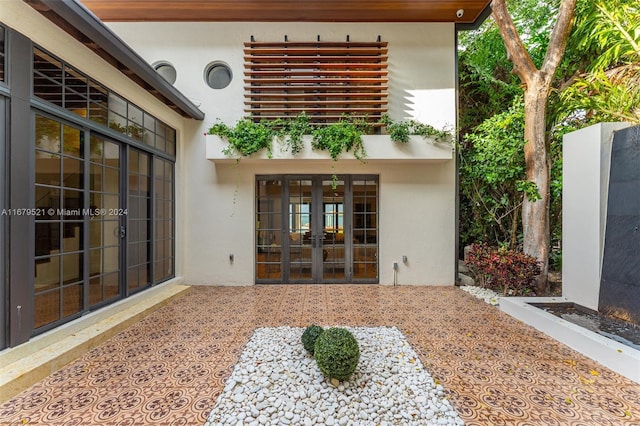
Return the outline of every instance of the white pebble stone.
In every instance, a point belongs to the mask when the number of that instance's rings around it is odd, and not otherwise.
[[[395,327],[381,327],[371,328],[361,327],[349,328],[358,341],[361,355],[356,371],[350,379],[340,382],[327,380],[319,370],[314,359],[308,355],[301,345],[302,328],[279,327],[256,329],[210,414],[204,426],[233,425],[295,425],[314,426],[379,425],[383,426],[436,424],[465,426],[445,396],[444,388],[434,382],[411,347]]]

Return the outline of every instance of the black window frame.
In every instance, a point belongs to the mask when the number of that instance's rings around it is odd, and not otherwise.
[[[41,46],[34,44],[32,58],[35,58],[38,51],[55,61],[60,63],[60,102],[53,102],[45,97],[38,95],[38,87],[33,82],[33,96],[39,99],[65,109],[124,135],[140,143],[153,148],[153,151],[159,152],[175,159],[177,143],[177,133],[175,129],[129,100],[65,61]],[[83,90],[79,90],[77,86],[71,87],[67,86],[67,78],[71,73],[85,79],[86,84]],[[34,61],[33,72],[33,79],[37,76],[54,84],[57,82],[37,69]],[[83,108],[70,108],[72,100],[67,101],[67,96],[74,96],[84,102]],[[97,92],[105,94],[106,105],[94,101],[93,94]],[[122,100],[123,110],[112,108],[112,100]],[[105,113],[107,118],[106,124],[101,119]],[[153,124],[144,123],[147,117]],[[97,111],[103,113],[95,115],[91,111]],[[150,133],[149,137],[145,138],[146,133]],[[152,146],[148,141],[154,141]]]

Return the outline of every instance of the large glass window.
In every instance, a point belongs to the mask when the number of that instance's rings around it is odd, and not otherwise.
[[[34,48],[33,62],[34,76],[33,90],[36,97],[66,109],[76,114],[101,124],[175,157],[176,149],[176,131],[162,122],[127,100],[110,91],[75,68],[65,63],[42,49]]]
[[[124,144],[92,133],[87,139],[88,132],[54,118],[36,115],[35,148],[35,296],[35,329],[45,330],[83,312],[116,300],[174,276],[174,181],[173,162],[130,147],[126,163],[123,153],[127,151]]]
[[[150,286],[172,278],[175,274],[174,158],[176,153],[176,131],[146,111],[69,64],[22,36],[12,37],[13,32],[0,24],[0,172],[0,176],[11,174],[12,192],[8,194],[9,182],[0,178],[0,208],[14,207],[14,213],[0,217],[0,282],[0,298],[8,304],[0,308],[0,350],[9,342],[13,345]],[[8,54],[15,50],[26,51],[27,56],[14,57],[10,69],[17,72],[9,75]],[[5,122],[10,106],[15,116],[11,122]],[[9,170],[9,150],[16,161]],[[9,302],[18,308],[8,313]],[[12,103],[12,98],[32,101]],[[8,90],[9,76],[13,87]]]
[[[34,95],[42,99],[58,106],[63,107],[63,66],[61,62],[45,52],[35,49],[34,50],[33,66],[34,72],[34,81],[33,85]]]

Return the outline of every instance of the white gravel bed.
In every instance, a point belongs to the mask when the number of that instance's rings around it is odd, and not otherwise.
[[[477,286],[460,286],[460,290],[461,289],[473,295],[478,298],[483,299],[485,302],[495,306],[495,305],[499,305],[500,295],[494,291],[490,289]]]
[[[400,331],[394,327],[345,327],[353,333],[359,343],[360,358],[356,371],[348,381],[339,382],[337,386],[331,383],[322,375],[313,358],[303,347],[301,338],[304,328],[279,327],[256,329],[248,343],[209,416],[205,426],[222,425],[458,425],[465,425],[445,396],[442,386],[436,384]]]

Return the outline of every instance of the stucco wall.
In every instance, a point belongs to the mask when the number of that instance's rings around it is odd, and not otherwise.
[[[241,23],[109,23],[110,27],[150,63],[162,60],[170,62],[177,70],[176,87],[198,104],[207,115],[203,123],[189,122],[179,147],[178,160],[184,173],[183,185],[176,189],[184,195],[184,244],[176,248],[185,253],[184,278],[191,284],[248,285],[254,283],[254,175],[269,173],[380,173],[380,283],[393,283],[392,261],[399,261],[398,283],[406,284],[452,285],[454,281],[455,249],[455,160],[420,164],[375,162],[359,164],[324,161],[299,165],[295,161],[259,164],[216,164],[206,159],[204,133],[218,118],[231,125],[243,116],[243,44],[253,35],[257,41],[283,40],[285,34],[291,40],[310,41],[319,35],[322,40],[345,40],[347,34],[352,41],[374,41],[379,36],[389,43],[389,113],[396,119],[412,117],[439,127],[455,124],[455,50],[453,24],[352,24],[312,23],[271,24]],[[223,61],[231,66],[235,79],[223,90],[211,90],[204,82],[204,69],[211,61]],[[403,254],[410,260],[405,266],[400,261]],[[234,264],[229,263],[229,254],[234,254]]]

